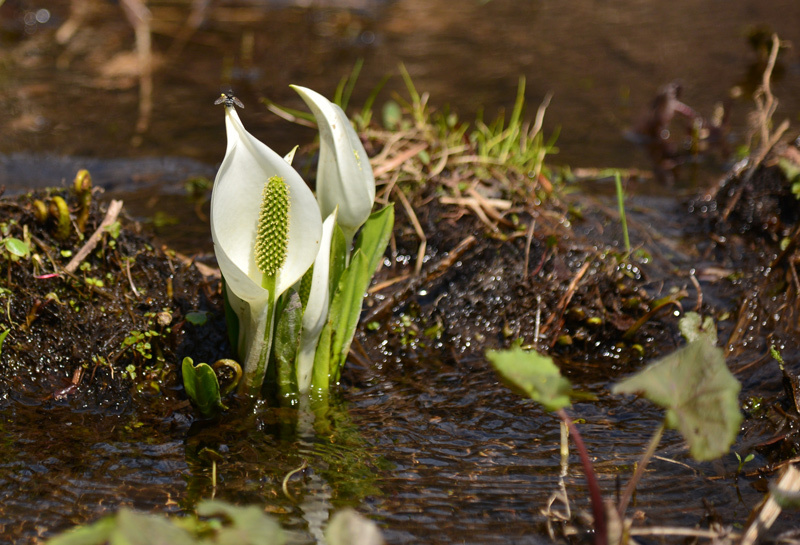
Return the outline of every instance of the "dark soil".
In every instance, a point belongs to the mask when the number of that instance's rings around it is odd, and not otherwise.
[[[10,331],[2,347],[2,366],[0,384],[4,397],[29,405],[64,405],[114,414],[135,408],[144,409],[164,403],[171,409],[187,405],[179,395],[178,365],[183,357],[190,354],[197,361],[212,361],[225,354],[226,344],[215,282],[211,285],[190,261],[165,248],[155,247],[152,239],[142,233],[139,225],[122,217],[118,237],[106,231],[100,243],[71,275],[63,268],[96,229],[105,215],[106,205],[94,201],[83,233],[79,234],[74,220],[68,238],[57,239],[54,219],[39,223],[33,211],[34,199],[47,203],[55,196],[64,197],[74,218],[79,206],[72,190],[43,191],[0,201],[3,219],[3,238],[13,237],[29,242],[31,257],[13,262],[5,252],[0,270],[4,290],[1,329]],[[189,312],[206,314],[206,325],[194,325],[184,319]]]

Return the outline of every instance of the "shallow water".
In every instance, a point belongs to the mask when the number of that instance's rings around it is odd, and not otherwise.
[[[404,62],[419,90],[430,92],[432,105],[450,104],[467,120],[482,106],[488,115],[512,104],[519,75],[526,76],[530,115],[547,92],[555,93],[544,124],[548,134],[560,126],[559,153],[550,163],[580,166],[649,167],[647,156],[621,136],[661,85],[680,77],[686,86],[685,101],[707,115],[733,84],[752,84],[749,70],[756,59],[742,35],[749,25],[763,23],[800,45],[800,4],[789,0],[716,3],[629,1],[611,4],[580,0],[566,9],[562,2],[518,0],[463,1],[456,10],[450,0],[363,1],[361,10],[345,11],[331,7],[299,9],[286,2],[233,4],[218,1],[210,19],[174,59],[163,62],[156,72],[153,120],[138,147],[131,146],[138,102],[135,80],[103,75],[111,56],[130,50],[133,37],[117,6],[99,2],[100,17],[70,47],[53,44],[52,34],[67,16],[68,1],[46,3],[52,19],[30,27],[23,22],[30,3],[8,0],[0,9],[5,54],[0,70],[0,183],[13,190],[69,180],[77,168],[89,166],[100,184],[142,218],[164,211],[179,217],[182,225],[156,228],[162,239],[186,253],[210,251],[207,224],[182,194],[182,181],[193,175],[211,176],[224,151],[222,114],[212,103],[228,79],[247,107],[241,114],[250,130],[281,152],[314,136],[275,117],[258,104],[262,96],[299,108],[287,84],[300,83],[330,94],[339,78],[362,56],[366,63],[352,102],[358,106],[382,76]],[[291,529],[293,542],[312,543],[303,509],[280,492],[281,478],[308,457],[313,467],[291,483],[297,496],[324,481],[320,497],[334,506],[354,505],[380,522],[389,543],[538,543],[546,541],[540,510],[559,483],[559,428],[556,419],[517,397],[499,383],[484,361],[459,362],[422,354],[414,363],[373,369],[366,380],[354,371],[346,374],[345,409],[330,416],[337,424],[309,445],[292,430],[292,415],[263,409],[242,427],[230,422],[216,430],[200,428],[176,414],[150,415],[140,424],[130,413],[97,415],[76,407],[27,407],[18,401],[3,400],[0,457],[0,541],[23,543],[115,510],[121,505],[176,514],[205,496],[265,505]],[[693,526],[705,517],[704,499],[727,521],[741,521],[761,497],[750,480],[711,480],[735,469],[733,454],[714,464],[690,463],[678,437],[670,432],[636,495],[648,523]],[[596,456],[603,491],[613,496],[620,475],[623,485],[660,416],[649,404],[602,395],[608,385],[593,376],[579,384],[601,396],[601,403],[575,406],[589,450]],[[800,106],[800,62],[795,48],[786,53],[773,91],[782,100],[778,116],[796,120]],[[156,52],[167,53],[188,13],[181,2],[154,4]],[[587,494],[576,459],[572,459],[567,484],[573,508],[588,510]],[[221,452],[218,488],[211,487],[211,462],[201,454],[203,446]],[[741,102],[734,111],[734,134],[741,138],[749,105]],[[377,104],[403,87],[395,76]],[[67,51],[73,55],[66,68],[55,68]],[[246,35],[253,38],[253,51],[242,53]]]

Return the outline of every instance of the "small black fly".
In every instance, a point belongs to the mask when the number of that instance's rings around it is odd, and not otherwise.
[[[223,104],[227,107],[237,106],[244,109],[244,105],[238,98],[234,96],[232,92],[223,92],[219,98],[213,103],[216,105]]]

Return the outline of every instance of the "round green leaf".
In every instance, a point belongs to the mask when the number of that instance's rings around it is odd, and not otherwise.
[[[30,248],[26,243],[19,239],[13,237],[5,239],[5,247],[8,252],[12,255],[19,257],[27,257],[30,253]]]
[[[650,365],[645,369],[614,386],[613,393],[641,394],[654,403],[666,409],[665,426],[679,430],[689,445],[690,453],[698,461],[715,459],[728,452],[738,433],[742,419],[738,398],[741,385],[728,369],[721,349],[714,346],[710,335],[700,335],[697,339],[673,353]]]

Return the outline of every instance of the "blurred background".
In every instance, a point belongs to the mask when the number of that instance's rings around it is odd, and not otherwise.
[[[554,94],[545,118],[545,135],[558,131],[558,154],[549,158],[549,164],[576,167],[651,168],[647,153],[625,137],[664,85],[677,80],[683,85],[682,100],[706,118],[736,87],[742,96],[731,104],[731,148],[744,141],[753,92],[763,70],[772,31],[785,42],[773,79],[773,92],[781,102],[775,119],[797,122],[800,109],[800,56],[791,43],[800,45],[800,4],[795,0],[621,1],[577,0],[567,3],[556,0],[171,0],[151,0],[136,8],[142,0],[5,0],[0,7],[0,183],[12,188],[55,183],[74,174],[76,159],[94,170],[100,185],[129,184],[153,178],[166,185],[194,174],[212,176],[225,151],[222,108],[212,103],[229,86],[246,105],[241,117],[250,131],[281,153],[314,138],[314,131],[288,123],[267,110],[261,99],[266,97],[282,105],[303,109],[301,101],[287,85],[300,83],[331,97],[340,79],[362,58],[364,65],[350,104],[357,109],[386,74],[392,76],[376,102],[376,110],[396,92],[405,93],[397,65],[404,63],[419,91],[430,93],[429,103],[437,108],[449,107],[469,121],[481,110],[487,120],[513,104],[520,75],[526,77],[527,117],[532,118],[546,94]],[[144,39],[149,40],[151,82],[145,88],[139,79]],[[711,171],[723,172],[727,162],[714,157]],[[143,91],[150,99],[144,121],[140,111]]]
[[[286,149],[295,144],[282,135],[292,128],[268,112],[257,100],[263,95],[283,104],[300,107],[300,101],[287,86],[295,82],[329,95],[360,57],[365,65],[351,104],[358,106],[384,74],[398,74],[397,65],[404,62],[419,90],[429,92],[432,105],[450,104],[465,119],[483,107],[489,117],[499,108],[512,106],[519,75],[528,77],[529,116],[548,91],[554,95],[545,123],[550,131],[559,126],[560,161],[579,166],[626,166],[631,150],[619,137],[663,85],[679,78],[684,84],[684,101],[706,115],[735,85],[743,86],[747,97],[757,81],[764,43],[757,42],[762,33],[777,32],[781,38],[800,45],[800,3],[792,0],[673,1],[668,3],[647,1],[468,0],[161,0],[149,1],[153,59],[153,118],[137,149],[131,146],[137,119],[138,87],[134,29],[118,2],[99,0],[7,0],[0,8],[2,51],[0,70],[0,153],[26,151],[111,157],[134,155],[179,155],[216,163],[224,152],[222,113],[212,102],[228,84],[246,104],[245,122],[271,144]],[[773,88],[785,116],[797,121],[800,92],[800,62],[796,48],[784,54]],[[74,31],[60,44],[55,35],[77,10],[83,14]],[[751,104],[744,98],[735,119],[739,128]],[[387,91],[403,89],[397,76],[388,83]]]

